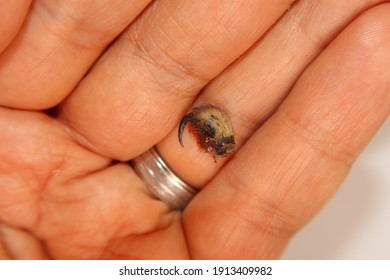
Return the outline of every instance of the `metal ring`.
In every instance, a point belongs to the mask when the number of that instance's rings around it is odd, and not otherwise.
[[[185,208],[198,191],[193,187],[186,183],[177,176],[174,173],[163,160],[154,146],[150,150],[131,160],[131,164],[138,175],[144,182],[149,191],[156,197],[175,210],[181,210]]]

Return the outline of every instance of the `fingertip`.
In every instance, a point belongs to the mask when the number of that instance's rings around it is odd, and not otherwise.
[[[355,40],[359,47],[370,52],[376,53],[379,49],[384,47],[388,48],[390,45],[390,3],[386,3],[374,7],[366,11],[362,16],[358,18],[355,25],[354,25],[357,30]]]

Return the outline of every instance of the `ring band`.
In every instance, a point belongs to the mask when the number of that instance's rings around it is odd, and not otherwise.
[[[175,210],[183,210],[186,206],[197,193],[198,190],[186,183],[177,176],[174,173],[163,160],[154,146],[153,148],[133,159],[131,163],[135,171],[144,182],[150,192],[159,199]]]

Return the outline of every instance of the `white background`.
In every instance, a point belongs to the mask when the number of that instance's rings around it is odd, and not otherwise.
[[[355,163],[349,175],[337,193],[325,207],[291,242],[282,259],[390,259],[390,120],[389,118]]]

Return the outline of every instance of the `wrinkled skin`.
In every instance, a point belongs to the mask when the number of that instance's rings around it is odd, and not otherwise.
[[[247,259],[278,258],[292,236],[320,210],[343,181],[352,163],[390,113],[390,5],[378,0],[331,1],[246,1],[147,1],[74,1],[2,1],[0,5],[0,103],[0,258],[29,259],[215,259]],[[234,127],[237,153],[214,164],[209,155],[199,152],[194,141],[184,134],[185,150],[177,140],[178,123],[189,109],[200,104],[214,104],[228,113]],[[150,196],[142,182],[126,162],[148,149],[156,144],[162,156],[181,178],[202,190],[183,212],[171,211],[166,205]]]

